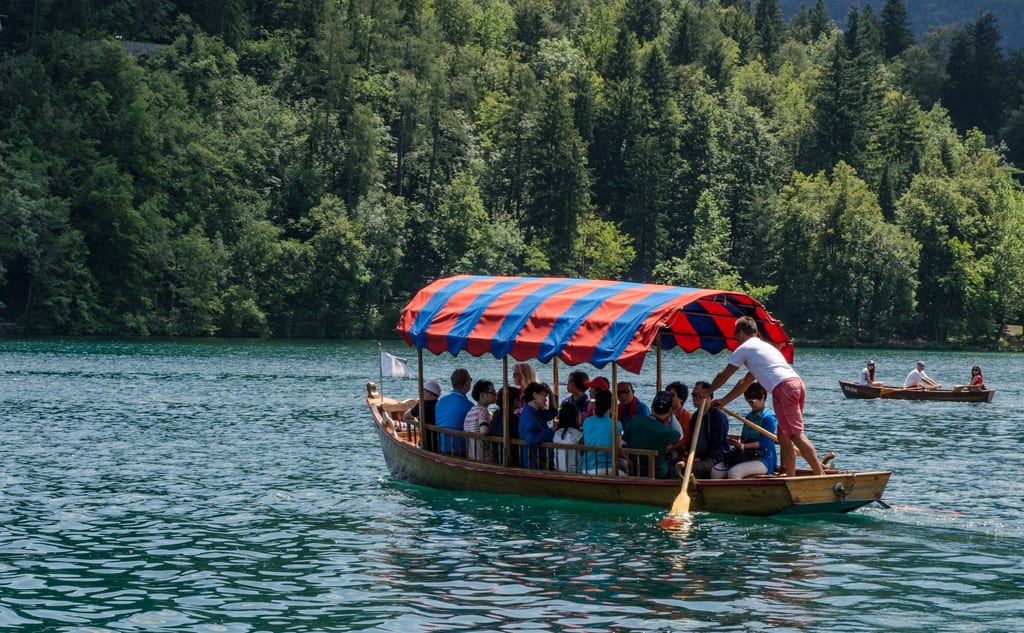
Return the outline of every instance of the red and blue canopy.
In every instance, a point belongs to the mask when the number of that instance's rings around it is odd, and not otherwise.
[[[770,315],[761,304],[744,293],[614,281],[556,278],[457,276],[436,281],[418,292],[404,309],[397,328],[410,346],[437,354],[467,352],[476,357],[488,352],[499,358],[510,356],[519,361],[535,359],[545,363],[555,357],[570,365],[589,363],[599,369],[614,361],[627,370],[638,374],[648,351],[660,333],[662,349],[678,346],[688,353],[701,349],[713,354],[738,346],[733,334],[735,320],[747,315],[757,320],[760,337],[778,347],[791,363],[793,358],[793,345],[779,322]]]

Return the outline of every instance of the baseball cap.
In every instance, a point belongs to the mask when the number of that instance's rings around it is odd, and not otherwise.
[[[925,362],[922,360],[918,360],[916,364],[919,366],[923,367],[925,366]]]
[[[584,386],[588,388],[596,388],[602,390],[610,390],[610,385],[608,381],[603,377],[598,376],[592,380],[584,383]]]
[[[428,391],[434,394],[439,396],[441,393],[441,388],[439,384],[436,380],[429,380],[424,383],[424,390]]]
[[[673,395],[667,391],[660,391],[655,396],[651,406],[652,411],[657,414],[663,414],[670,411],[673,403]]]

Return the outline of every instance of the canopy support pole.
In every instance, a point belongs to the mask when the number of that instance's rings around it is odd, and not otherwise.
[[[423,353],[422,348],[417,350],[418,360],[418,382],[419,406],[418,427],[419,425],[418,442],[419,448],[425,449],[425,424],[424,420],[425,416],[425,403],[423,402],[424,384],[424,372]]]
[[[556,355],[552,360],[553,383],[552,388],[554,396],[554,403],[557,408],[559,401],[559,382],[558,359]]]
[[[662,391],[662,343],[661,332],[660,329],[656,338],[656,392]]]
[[[611,460],[610,469],[608,474],[618,474],[618,463],[619,453],[618,449],[619,439],[617,431],[618,423],[617,382],[617,363],[613,361],[611,372],[612,378],[611,382],[612,398],[612,407],[611,412],[612,416],[611,433]]]
[[[502,439],[503,449],[503,466],[510,467],[513,463],[510,452],[511,448],[510,437],[510,425],[512,421],[509,398],[508,367],[508,356],[502,357],[503,365],[502,373],[503,375],[502,406],[501,411],[504,418],[502,422],[503,428],[503,435]]]

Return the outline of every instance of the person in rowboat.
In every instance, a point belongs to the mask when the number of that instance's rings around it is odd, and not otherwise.
[[[548,410],[551,393],[550,388],[544,384],[534,382],[527,385],[524,394],[525,405],[520,413],[519,424],[519,436],[525,443],[521,451],[521,459],[523,467],[536,469],[541,468],[548,469],[552,465],[546,450],[541,450],[538,445],[543,442],[550,442],[553,437],[553,431],[548,425],[549,418],[543,414]]]
[[[941,386],[925,374],[925,361],[919,360],[916,364],[916,368],[909,373],[905,381],[904,388],[933,388]]]
[[[674,467],[676,463],[684,459],[689,449],[692,427],[691,423],[692,415],[685,407],[689,396],[689,389],[686,384],[680,381],[676,381],[669,384],[666,388],[668,392],[673,394],[673,403],[669,421],[673,427],[680,431],[681,439],[669,450],[668,459],[670,468]]]
[[[711,474],[711,479],[742,479],[749,476],[774,474],[778,466],[777,456],[774,440],[756,430],[744,425],[738,438],[732,440],[737,458],[741,460],[727,466],[732,460],[727,456],[723,462],[716,465]],[[756,381],[744,392],[744,397],[751,409],[745,418],[774,434],[777,427],[776,415],[767,407],[767,391]]]
[[[618,413],[618,420],[622,425],[624,430],[628,429],[630,423],[633,418],[637,416],[650,416],[651,412],[650,408],[636,397],[632,383],[623,381],[618,383],[617,388],[617,394],[619,402]]]
[[[883,383],[875,380],[875,361],[870,359],[864,369],[862,369],[860,377],[860,385],[867,386],[882,387]]]
[[[606,378],[599,376],[585,383],[585,386],[588,390],[589,398],[589,405],[584,416],[584,420],[589,417],[601,414],[596,414],[596,408],[595,404],[597,396],[601,391],[608,392],[611,396],[610,385]]]
[[[985,389],[984,381],[980,367],[981,366],[976,365],[972,367],[971,374],[971,379],[969,385],[980,389]]]
[[[599,389],[591,402],[595,409],[593,414],[585,419],[583,429],[585,445],[593,447],[611,447],[613,422],[609,414],[612,403],[612,395],[609,389]],[[583,467],[586,474],[612,475],[617,473],[611,466],[611,453],[602,451],[587,451],[584,455],[584,462]],[[619,423],[615,422],[615,431],[614,435],[617,449],[621,447],[621,437],[622,429]],[[626,471],[619,471],[619,474],[625,475]],[[594,380],[604,381],[603,377]]]
[[[574,405],[579,414],[579,420],[580,426],[590,407],[590,399],[588,394],[586,385],[589,380],[588,374],[581,370],[575,370],[568,375],[566,386],[567,395],[562,402],[564,404],[570,403]]]
[[[739,345],[733,352],[728,365],[713,379],[711,387],[712,391],[723,385],[741,366],[746,365],[748,372],[725,396],[712,402],[713,407],[722,407],[743,393],[756,379],[771,395],[778,421],[778,437],[783,467],[787,476],[791,477],[796,475],[796,453],[797,449],[810,466],[815,475],[825,475],[824,470],[819,461],[813,444],[804,432],[803,411],[807,391],[802,380],[778,349],[758,337],[756,321],[750,317],[741,317],[734,325],[734,335]]]
[[[473,399],[477,404],[470,409],[464,421],[464,430],[468,432],[490,435],[491,416],[488,407],[496,401],[496,392],[493,382],[486,380],[478,380],[474,385],[472,392]],[[491,450],[489,446],[485,446],[483,440],[470,439],[467,444],[467,458],[478,461],[490,461]]]
[[[419,402],[405,413],[403,417],[406,422],[410,423],[419,419],[421,415],[421,405],[422,409],[423,422],[428,425],[434,425],[435,419],[435,408],[442,389],[436,380],[427,380],[424,384],[423,391]]]
[[[469,371],[464,368],[455,369],[451,376],[452,391],[438,400],[435,410],[436,424],[440,427],[454,430],[463,431],[466,416],[473,406],[467,395],[471,388],[472,382]],[[466,444],[463,438],[441,433],[439,447],[440,452],[464,457],[466,450]]]
[[[623,432],[622,441],[631,448],[656,451],[654,476],[659,479],[675,476],[674,472],[669,470],[666,458],[666,449],[680,440],[680,432],[672,428],[667,422],[671,412],[673,397],[671,393],[664,391],[657,393],[652,403],[653,414],[637,414]],[[647,460],[641,459],[638,464],[637,475],[642,476],[650,476]]]
[[[712,405],[714,394],[711,384],[706,381],[696,381],[692,390],[692,401],[698,412],[702,402],[706,402],[704,416],[700,424],[692,472],[696,478],[711,478],[713,468],[723,460],[725,452],[729,450],[728,425],[728,420],[725,413]],[[696,425],[697,421],[693,419],[692,424]]]

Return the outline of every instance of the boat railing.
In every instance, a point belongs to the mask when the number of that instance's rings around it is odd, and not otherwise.
[[[504,448],[504,437],[462,431],[426,424],[423,448],[428,451],[472,461],[522,469],[524,453],[540,470],[573,473],[583,473],[587,452],[600,453],[595,462],[602,464],[610,464],[611,447],[545,442],[530,447],[521,439],[510,439],[511,451],[506,455]],[[618,470],[625,470],[628,474],[654,479],[656,471],[657,450],[625,448],[618,449],[622,460]],[[606,474],[615,474],[613,468]]]

